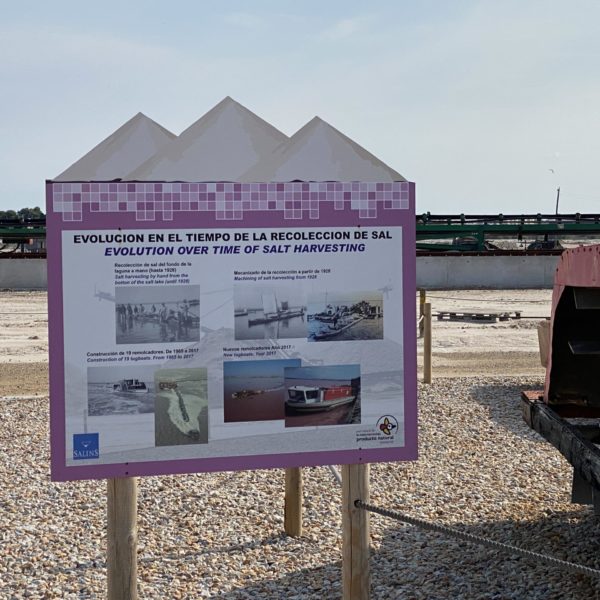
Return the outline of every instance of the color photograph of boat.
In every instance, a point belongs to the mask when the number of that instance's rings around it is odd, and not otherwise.
[[[236,340],[299,338],[305,338],[307,334],[306,317],[306,304],[299,286],[236,286],[234,290],[234,323]]]
[[[285,427],[355,424],[360,423],[361,414],[360,407],[361,384],[360,379],[360,365],[334,365],[298,367],[285,369]]]
[[[316,342],[327,341],[371,340],[382,339],[384,334],[383,305],[383,295],[381,291],[356,292],[332,292],[325,291],[308,295],[307,310],[307,320],[308,340]]]
[[[356,399],[356,395],[351,385],[342,385],[326,387],[321,387],[297,385],[287,388],[286,406],[298,411],[328,411],[340,405],[352,402]]]

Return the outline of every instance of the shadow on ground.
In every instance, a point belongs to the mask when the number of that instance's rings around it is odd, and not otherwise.
[[[381,533],[381,543],[371,549],[371,599],[398,598],[433,599],[445,600],[449,598],[479,599],[568,598],[600,598],[600,578],[570,572],[546,563],[542,559],[534,560],[492,549],[374,515],[372,521],[372,531]],[[504,521],[465,526],[458,524],[453,527],[463,532],[486,537],[560,559],[578,563],[600,570],[597,541],[600,530],[600,523],[587,508],[582,508],[575,517],[571,512],[558,512],[538,521],[524,523]],[[278,578],[253,584],[211,597],[232,600],[258,598],[341,599],[341,562],[335,562],[316,569],[300,571]],[[565,528],[564,521],[569,520],[569,527]]]

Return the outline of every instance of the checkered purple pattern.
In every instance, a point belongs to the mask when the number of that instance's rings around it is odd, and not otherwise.
[[[366,182],[303,182],[269,183],[52,183],[54,212],[61,213],[63,222],[82,221],[84,210],[93,213],[134,213],[137,221],[172,221],[174,213],[189,212],[213,212],[216,219],[225,221],[242,220],[246,211],[281,211],[286,219],[319,219],[319,208],[322,203],[334,203],[334,210],[343,210],[349,207],[358,212],[361,219],[376,218],[379,210],[407,210],[409,206],[409,182],[382,183]]]

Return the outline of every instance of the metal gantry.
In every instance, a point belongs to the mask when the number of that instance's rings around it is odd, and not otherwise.
[[[588,214],[580,213],[555,215],[551,214],[497,214],[493,215],[475,214],[432,214],[428,212],[416,216],[416,229],[417,249],[422,251],[483,252],[494,250],[493,240],[501,238],[512,239],[518,241],[533,240],[533,249],[542,250],[549,250],[560,248],[553,240],[579,236],[600,236],[600,214]],[[14,244],[26,244],[35,239],[45,239],[46,233],[45,218],[25,220],[15,219],[0,219],[0,242]]]
[[[486,251],[495,249],[491,240],[501,238],[509,238],[519,241],[537,238],[532,249],[549,250],[557,247],[551,241],[561,238],[579,236],[600,236],[600,214],[586,214],[580,213],[556,215],[540,214],[503,215],[505,214],[489,215],[473,214],[447,215],[441,214],[435,215],[428,212],[417,216],[416,223],[417,249],[435,251]],[[432,240],[452,240],[446,243],[432,242]]]

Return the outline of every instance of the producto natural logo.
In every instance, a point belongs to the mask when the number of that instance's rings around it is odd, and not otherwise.
[[[92,459],[96,459],[100,457],[99,446],[99,433],[88,433],[84,434],[73,434],[73,460]]]
[[[394,434],[398,428],[398,422],[396,418],[390,415],[386,415],[379,418],[377,422],[377,430],[387,436],[390,436]]]

